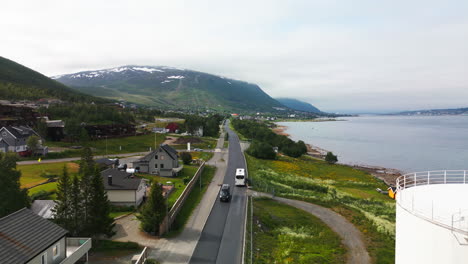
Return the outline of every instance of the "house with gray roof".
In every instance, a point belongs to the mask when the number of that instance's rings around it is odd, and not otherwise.
[[[182,165],[179,163],[178,154],[176,150],[166,144],[161,144],[157,149],[151,152],[142,158],[138,160],[133,162],[133,168],[138,168],[139,172],[144,173],[152,174],[167,177],[172,177],[177,176],[178,172],[182,169]]]
[[[52,219],[54,218],[54,214],[52,210],[56,205],[56,202],[53,200],[34,200],[32,204],[31,205],[31,211],[40,216],[46,219]]]
[[[146,191],[148,183],[146,179],[135,177],[133,173],[128,173],[125,171],[121,171],[115,168],[110,168],[101,172],[102,181],[103,179],[104,188],[107,193],[108,198],[111,204],[119,206],[133,206],[137,207],[141,204],[147,195]]]
[[[8,126],[0,128],[0,152],[24,152],[28,150],[27,143],[28,138],[34,135],[39,137],[39,142],[40,146],[37,154],[41,154],[46,155],[48,150],[47,147],[43,147],[41,138],[32,128],[25,126]]]
[[[0,249],[1,263],[16,264],[73,264],[82,260],[87,261],[89,251],[92,243],[90,238],[71,238],[66,236],[68,231],[64,229],[52,222],[37,215],[27,208],[23,208],[15,212],[0,219]]]

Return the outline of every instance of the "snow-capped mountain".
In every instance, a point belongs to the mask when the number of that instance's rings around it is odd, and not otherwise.
[[[111,99],[123,99],[127,101],[140,104],[170,108],[206,108],[230,110],[269,111],[273,111],[275,107],[282,107],[282,105],[261,90],[257,85],[241,81],[205,73],[184,69],[162,66],[144,66],[130,65],[107,69],[81,72],[51,77],[58,81],[86,93]]]

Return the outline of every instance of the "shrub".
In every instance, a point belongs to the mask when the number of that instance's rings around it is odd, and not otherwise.
[[[50,196],[55,192],[53,191],[48,191],[42,190],[35,193],[30,196],[32,201],[37,200],[46,200],[50,198]]]
[[[265,142],[254,141],[252,143],[247,151],[249,154],[257,158],[264,159],[274,159],[276,158],[276,154],[271,145]]]
[[[186,185],[190,182],[191,178],[192,177],[188,176],[183,178],[184,185]]]
[[[183,162],[185,165],[189,165],[192,161],[192,157],[190,153],[186,152],[182,152],[181,154],[181,158]]]
[[[334,163],[338,162],[338,160],[337,156],[332,153],[333,152],[328,152],[325,158],[325,161],[329,163],[330,164],[336,164]]]

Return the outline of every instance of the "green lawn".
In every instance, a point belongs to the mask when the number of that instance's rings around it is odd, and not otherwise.
[[[192,178],[198,168],[198,165],[184,165],[184,167],[177,177],[164,177],[147,174],[137,174],[138,178],[139,177],[145,178],[153,182],[158,182],[164,184],[168,184],[168,182],[172,182],[170,184],[174,185],[175,187],[174,191],[169,195],[168,202],[169,209],[170,209],[183,191],[186,186],[183,181],[183,178],[188,177]]]
[[[338,165],[330,165],[323,161],[304,156],[300,158],[294,158],[283,156],[278,156],[277,160],[262,160],[246,155],[250,178],[254,189],[293,199],[309,201],[332,209],[344,216],[364,233],[368,250],[376,263],[394,263],[395,201],[375,191],[376,188],[386,189],[385,185],[379,180],[367,173],[348,166]]]
[[[47,175],[50,177],[54,175],[62,175],[64,165],[66,165],[70,174],[78,173],[79,165],[74,162],[61,162],[59,163],[40,163],[29,165],[18,165],[17,169],[21,171],[21,176],[20,180],[21,188],[28,188],[47,181],[47,177],[43,177]]]
[[[342,244],[339,236],[320,220],[314,216],[308,213],[290,206],[285,205],[269,199],[253,199],[253,216],[254,224],[249,223],[247,230],[248,235],[247,240],[250,241],[250,228],[253,227],[253,262],[251,262],[250,247],[247,247],[246,258],[246,263],[282,263],[307,264],[318,263],[322,264],[329,263],[344,263],[346,251]]]
[[[178,235],[183,229],[185,225],[193,211],[200,202],[208,186],[211,182],[214,176],[216,168],[215,167],[206,165],[202,173],[202,178],[201,176],[202,183],[202,187],[200,190],[199,185],[200,183],[198,179],[195,187],[192,190],[176,218],[172,226],[170,232],[165,236],[172,237]]]
[[[214,153],[212,152],[190,152],[192,159],[201,159],[205,161],[208,161],[213,157]]]
[[[90,141],[89,144],[93,149],[93,154],[96,155],[115,154],[116,155],[125,153],[142,152],[149,151],[150,147],[154,150],[155,142],[155,133],[151,133],[146,135],[125,137],[120,138],[104,139]],[[69,150],[64,153],[51,153],[45,158],[55,158],[78,157],[80,156],[81,150]],[[79,145],[79,143],[57,142],[48,141],[46,145],[50,147],[67,147]],[[161,144],[165,139],[165,134],[156,134],[156,139],[157,145]]]
[[[50,183],[45,184],[29,189],[28,191],[28,195],[31,196],[39,192],[44,191],[50,194],[48,198],[49,199],[55,200],[56,198],[56,194],[55,194],[57,187],[57,182],[52,182]]]

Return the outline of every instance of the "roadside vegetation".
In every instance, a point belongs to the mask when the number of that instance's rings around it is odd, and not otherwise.
[[[394,201],[388,197],[377,192],[376,188],[386,189],[385,185],[368,173],[343,165],[331,165],[324,161],[305,156],[294,158],[281,155],[275,160],[258,159],[246,154],[251,184],[254,189],[293,199],[302,200],[328,207],[344,216],[358,228],[364,235],[368,250],[375,263],[394,263],[395,206]]]
[[[322,264],[329,263],[345,263],[346,250],[341,243],[340,237],[335,233],[324,223],[314,216],[308,213],[290,206],[265,198],[254,198],[252,203],[253,205],[253,219],[248,211],[249,223],[247,229],[247,236],[246,240],[250,243],[250,231],[253,233],[253,251],[251,251],[249,243],[247,247],[245,263],[249,264],[254,263],[294,263],[301,264],[318,263]]]
[[[201,177],[201,190],[200,187],[200,178],[195,184],[195,186],[192,190],[178,214],[171,228],[170,232],[165,235],[167,237],[173,237],[179,234],[183,229],[193,211],[197,206],[200,202],[202,198],[213,178],[215,173],[216,168],[212,166],[205,165]]]
[[[276,156],[276,152],[272,149],[275,147],[284,154],[293,157],[299,157],[307,152],[307,148],[304,142],[302,141],[295,142],[286,136],[277,134],[272,131],[266,123],[247,120],[232,119],[231,123],[235,129],[237,131],[245,137],[250,139],[253,141],[248,151],[249,154],[255,157],[263,159],[274,159]]]

